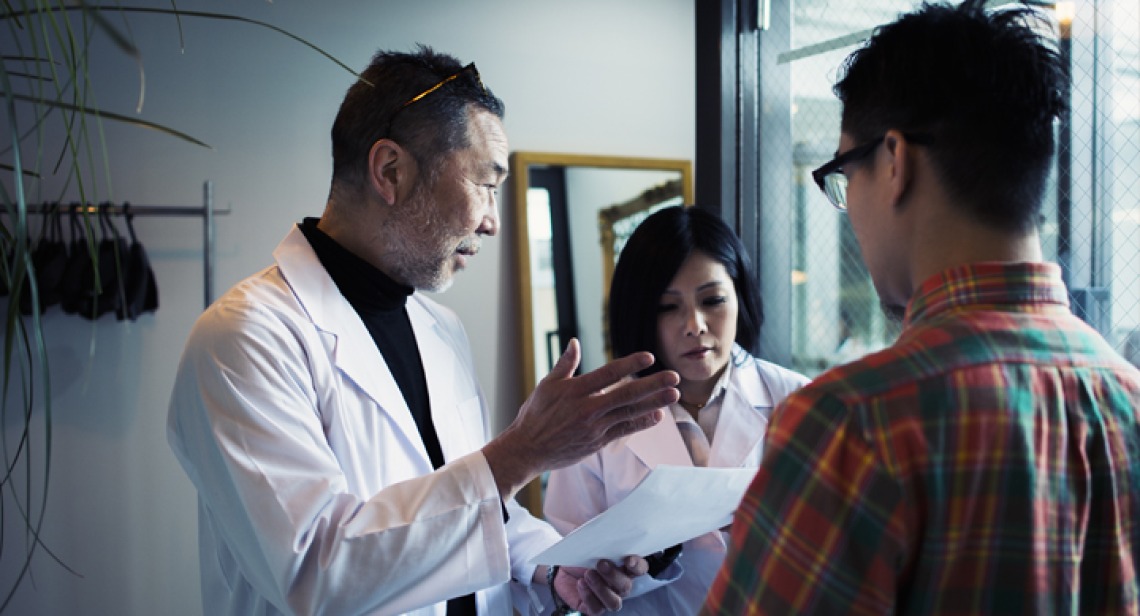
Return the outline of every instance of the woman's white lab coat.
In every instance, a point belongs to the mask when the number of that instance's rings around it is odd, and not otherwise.
[[[466,334],[454,314],[416,292],[406,304],[423,360],[432,416],[447,465],[435,473],[404,399],[367,329],[324,270],[302,233],[295,227],[273,253],[277,263],[235,286],[204,313],[192,330],[177,376],[168,419],[168,440],[199,493],[199,539],[204,612],[212,616],[293,613],[444,615],[444,598],[476,591],[480,614],[511,614],[511,578],[529,583],[534,569],[528,559],[558,539],[558,534],[511,501],[507,523],[491,472],[480,449],[488,437],[487,408],[476,378]],[[525,599],[528,589],[515,585],[518,598]],[[539,598],[547,594],[545,585],[531,594]]]
[[[665,411],[663,420],[651,428],[619,440],[573,466],[551,472],[546,490],[544,512],[548,521],[564,534],[586,522],[623,499],[657,465],[692,466],[692,461],[671,413]],[[751,356],[737,345],[732,356],[745,358],[731,371],[710,451],[708,467],[757,467],[760,462],[769,415],[776,404],[809,380],[804,376]],[[677,560],[656,579],[645,576],[636,579],[633,592],[625,601],[621,613],[660,616],[671,614],[689,616],[697,613],[725,556],[726,536],[720,532],[713,532],[685,542]]]

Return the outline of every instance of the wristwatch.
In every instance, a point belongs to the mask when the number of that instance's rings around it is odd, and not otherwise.
[[[547,568],[547,580],[552,600],[554,604],[555,608],[552,616],[579,616],[580,612],[572,609],[557,592],[555,586],[554,581],[560,566],[554,565]]]
[[[682,544],[677,544],[673,546],[645,557],[649,566],[648,573],[649,576],[655,578],[667,569],[676,559],[682,553]]]

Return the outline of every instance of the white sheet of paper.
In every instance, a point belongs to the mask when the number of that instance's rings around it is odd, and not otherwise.
[[[756,468],[715,468],[670,466],[662,465],[653,470],[626,498],[568,534],[563,539],[532,559],[533,564],[594,567],[599,559],[619,560],[628,555],[647,555],[728,525],[755,473]]]

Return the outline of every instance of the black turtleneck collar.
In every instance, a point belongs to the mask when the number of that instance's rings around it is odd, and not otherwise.
[[[338,244],[324,232],[317,228],[318,218],[305,218],[299,227],[324,267],[342,294],[358,313],[387,312],[403,309],[414,288],[397,282],[375,267]]]

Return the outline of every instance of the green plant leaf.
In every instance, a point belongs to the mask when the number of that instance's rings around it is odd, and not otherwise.
[[[14,93],[9,96],[15,100],[61,109],[72,111],[104,119],[108,119],[149,129],[173,136],[190,143],[213,150],[210,145],[189,135],[168,127],[159,124],[109,111],[87,107],[50,99],[45,99]],[[5,92],[0,92],[0,96],[5,95]]]
[[[174,0],[169,0],[169,8],[127,7],[120,4],[92,4],[87,1],[0,0],[0,19],[12,35],[16,52],[0,58],[0,102],[7,131],[0,153],[6,159],[0,168],[11,176],[0,184],[0,205],[8,216],[0,217],[0,277],[17,295],[25,289],[31,294],[33,311],[30,317],[19,314],[18,302],[9,301],[3,319],[3,340],[0,344],[0,454],[4,468],[0,472],[0,554],[13,549],[9,530],[1,521],[10,518],[25,537],[24,549],[13,557],[0,586],[0,613],[7,607],[30,574],[33,556],[46,554],[70,573],[79,575],[46,546],[41,535],[47,510],[52,456],[52,406],[49,367],[29,237],[26,181],[41,180],[37,170],[46,169],[43,134],[46,121],[60,119],[64,139],[54,170],[63,172],[59,195],[77,191],[81,202],[99,200],[88,196],[97,184],[96,168],[102,160],[106,188],[110,191],[110,172],[102,121],[107,120],[153,130],[207,149],[210,145],[170,127],[98,107],[89,69],[88,53],[94,34],[106,35],[118,49],[135,60],[141,77],[136,110],[141,110],[146,92],[146,77],[140,52],[133,42],[129,22],[113,23],[114,16],[107,13],[171,15],[177,21],[180,47],[185,50],[182,19],[191,18],[238,22],[265,28],[301,43],[361,80],[360,75],[319,47],[270,23],[238,16],[219,13],[180,10]],[[83,232],[96,277],[98,273],[96,244],[90,221],[84,218]],[[30,127],[17,121],[17,109],[23,111],[32,108]],[[36,411],[42,414],[43,429],[36,427]],[[13,79],[28,93],[12,88]]]
[[[271,30],[298,42],[323,56],[362,81],[373,85],[348,66],[334,56],[307,40],[284,29],[266,22],[241,16],[219,13],[181,10],[176,8],[169,9],[149,7],[128,7],[116,5],[84,5],[80,6],[46,7],[19,11],[10,11],[6,14],[0,14],[0,20],[26,18],[45,12],[81,10],[86,12],[114,10],[127,13],[164,14],[179,17],[193,17],[226,21],[235,21],[253,25]]]

